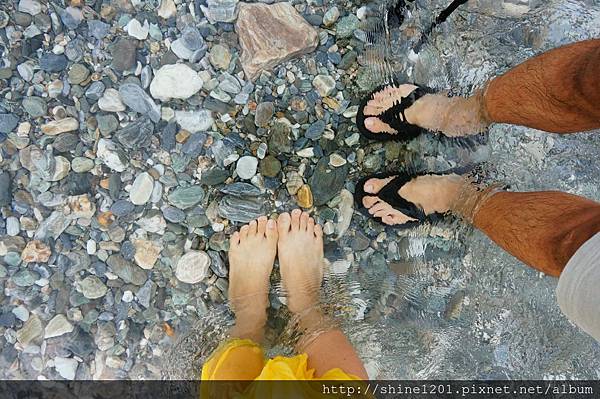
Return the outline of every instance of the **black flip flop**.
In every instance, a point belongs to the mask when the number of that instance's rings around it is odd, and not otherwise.
[[[444,215],[440,213],[425,214],[422,208],[400,196],[398,192],[403,186],[414,178],[420,176],[417,174],[409,174],[405,172],[393,172],[389,173],[382,173],[364,177],[356,184],[355,189],[354,197],[357,207],[363,215],[373,219],[386,226],[397,228],[404,228],[419,225],[427,221],[432,221],[441,219]],[[387,203],[392,207],[409,217],[413,218],[417,220],[398,225],[390,225],[382,222],[382,218],[373,216],[363,204],[363,198],[366,196],[376,196]],[[366,182],[371,179],[385,179],[394,176],[396,177],[386,185],[376,194],[368,193],[363,189]]]
[[[360,103],[356,117],[356,124],[359,131],[366,138],[379,141],[408,141],[418,136],[427,130],[413,124],[406,122],[405,110],[414,104],[417,100],[423,96],[434,92],[432,89],[419,86],[410,94],[399,102],[396,101],[389,109],[378,115],[364,115],[364,109],[369,101],[373,99],[375,94],[390,86],[398,86],[397,82],[390,85],[381,85],[366,96]],[[398,132],[397,134],[383,133],[374,133],[367,129],[365,125],[365,119],[369,117],[375,117],[387,124]],[[403,120],[398,116],[402,115]]]

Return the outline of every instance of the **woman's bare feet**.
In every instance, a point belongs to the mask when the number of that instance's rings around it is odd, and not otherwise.
[[[465,177],[455,174],[447,175],[429,175],[419,176],[402,186],[398,192],[399,196],[414,203],[422,209],[426,215],[434,213],[445,213],[454,209],[455,205],[460,199],[466,188],[470,186],[470,181]],[[363,204],[374,217],[381,218],[383,223],[390,225],[399,225],[416,220],[395,209],[389,204],[376,196],[394,177],[384,179],[370,179],[365,182],[364,191],[374,195],[363,197]]]
[[[321,226],[316,224],[314,220],[305,212],[295,209],[290,214],[284,213],[280,215],[277,223],[279,236],[278,249],[278,255],[283,286],[288,296],[288,307],[292,313],[302,313],[318,304],[319,293],[323,277],[324,258],[323,253],[323,234]]]
[[[264,326],[266,321],[266,309],[268,305],[269,279],[273,266],[277,250],[278,231],[276,222],[263,216],[242,227],[239,232],[234,233],[230,239],[229,260],[230,265],[229,282],[229,299],[236,316],[236,324],[231,331],[231,335],[240,338],[248,338],[258,342],[262,339]]]
[[[296,346],[297,352],[308,354],[308,367],[315,370],[315,376],[320,377],[333,368],[341,368],[346,372],[368,380],[368,376],[359,357],[346,337],[327,316],[322,313],[319,304],[319,294],[324,273],[323,238],[322,228],[305,212],[296,209],[289,213],[280,214],[277,222],[279,235],[278,253],[282,282],[288,296],[288,307],[294,314],[292,322],[299,336]]]
[[[465,136],[479,133],[485,130],[489,124],[483,109],[483,93],[479,91],[470,97],[448,97],[443,94],[427,94],[420,98],[404,112],[408,123],[413,124],[432,131],[438,131],[447,136],[452,137]],[[410,95],[418,86],[405,84],[397,87],[389,86],[374,95],[373,99],[368,102],[364,109],[364,116],[372,116],[366,118],[364,123],[366,128],[374,133],[401,134],[378,118],[377,116],[391,107],[397,102]],[[398,116],[402,119],[402,115]]]

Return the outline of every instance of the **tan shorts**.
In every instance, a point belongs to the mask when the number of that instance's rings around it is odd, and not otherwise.
[[[562,312],[575,324],[598,341],[600,341],[600,233],[597,234],[584,243],[571,258],[565,267],[559,279],[557,290],[557,299]]]

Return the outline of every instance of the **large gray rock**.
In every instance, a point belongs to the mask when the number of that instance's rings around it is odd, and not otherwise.
[[[227,195],[219,202],[218,212],[219,216],[232,221],[246,223],[256,219],[261,216],[265,215],[264,204],[265,206],[265,199],[257,197],[242,197],[242,198],[231,195]]]

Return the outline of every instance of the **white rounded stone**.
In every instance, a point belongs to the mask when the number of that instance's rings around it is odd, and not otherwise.
[[[95,241],[91,239],[89,239],[86,244],[86,250],[89,255],[93,255],[95,254],[97,250],[97,246]]]
[[[146,203],[150,198],[154,185],[154,181],[152,177],[149,173],[143,172],[138,175],[134,181],[130,190],[130,201],[135,205],[142,205]]]
[[[150,85],[150,92],[153,98],[163,101],[167,101],[173,98],[180,99],[186,99],[197,93],[203,87],[203,82],[196,71],[184,64],[173,64],[163,66],[157,71],[155,76]]]
[[[209,256],[203,251],[192,250],[183,255],[178,261],[176,269],[176,275],[177,279],[185,283],[194,284],[199,282],[206,278],[208,274],[211,261]]]
[[[252,156],[245,156],[240,158],[237,162],[236,169],[237,174],[241,179],[248,180],[255,176],[257,171],[258,163],[258,159]]]

